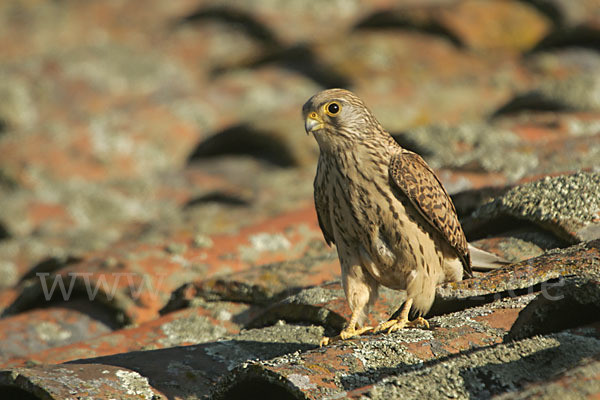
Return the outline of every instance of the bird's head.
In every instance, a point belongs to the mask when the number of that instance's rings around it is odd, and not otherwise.
[[[381,129],[380,125],[364,104],[361,99],[348,90],[342,89],[329,89],[320,92],[311,97],[304,105],[302,111],[307,134],[312,133],[322,149],[334,147],[338,144],[347,146],[358,141],[364,141]]]

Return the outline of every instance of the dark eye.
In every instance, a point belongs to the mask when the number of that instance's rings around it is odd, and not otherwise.
[[[338,103],[332,102],[327,107],[327,113],[330,115],[334,115],[340,112],[340,106]]]

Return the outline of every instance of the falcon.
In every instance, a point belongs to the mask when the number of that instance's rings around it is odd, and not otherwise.
[[[363,325],[368,311],[377,298],[380,285],[406,292],[406,300],[395,317],[379,325],[374,332],[385,330],[389,333],[406,327],[429,326],[423,317],[430,309],[434,301],[436,285],[444,282],[455,281],[472,276],[471,261],[468,244],[451,199],[434,172],[419,155],[401,147],[379,123],[360,98],[345,89],[328,89],[316,94],[305,103],[302,110],[307,134],[313,134],[320,151],[314,186],[314,199],[320,227],[328,245],[335,244],[341,267],[342,284],[352,314],[348,324],[336,338],[323,338],[320,345],[325,345],[334,340],[345,340],[374,329]]]

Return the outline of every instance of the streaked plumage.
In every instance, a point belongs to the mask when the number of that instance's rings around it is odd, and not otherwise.
[[[431,308],[437,284],[447,281],[456,281],[471,273],[471,264],[467,242],[450,198],[435,174],[420,156],[399,146],[383,128],[358,97],[344,89],[330,89],[316,94],[302,107],[307,133],[313,133],[319,145],[320,153],[314,185],[315,204],[321,228],[327,243],[336,245],[341,266],[343,286],[353,315],[348,326],[341,334],[343,340],[368,329],[355,330],[355,325],[362,324],[368,308],[376,299],[379,285],[407,291],[407,302],[400,320],[382,326],[394,330],[406,324],[409,308],[416,315],[424,315]]]

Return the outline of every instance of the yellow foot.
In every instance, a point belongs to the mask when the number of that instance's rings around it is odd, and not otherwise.
[[[359,336],[368,331],[372,330],[373,328],[369,326],[356,329],[352,328],[351,330],[349,327],[341,331],[339,335],[332,337],[323,337],[320,341],[320,347],[329,345],[340,340],[345,340],[349,339],[353,337]]]
[[[378,327],[373,331],[376,333],[383,331],[387,329],[388,334],[402,329],[406,327],[421,327],[429,329],[429,323],[423,317],[419,317],[414,320],[410,322],[407,318],[405,319],[395,319],[389,320],[378,325]]]

